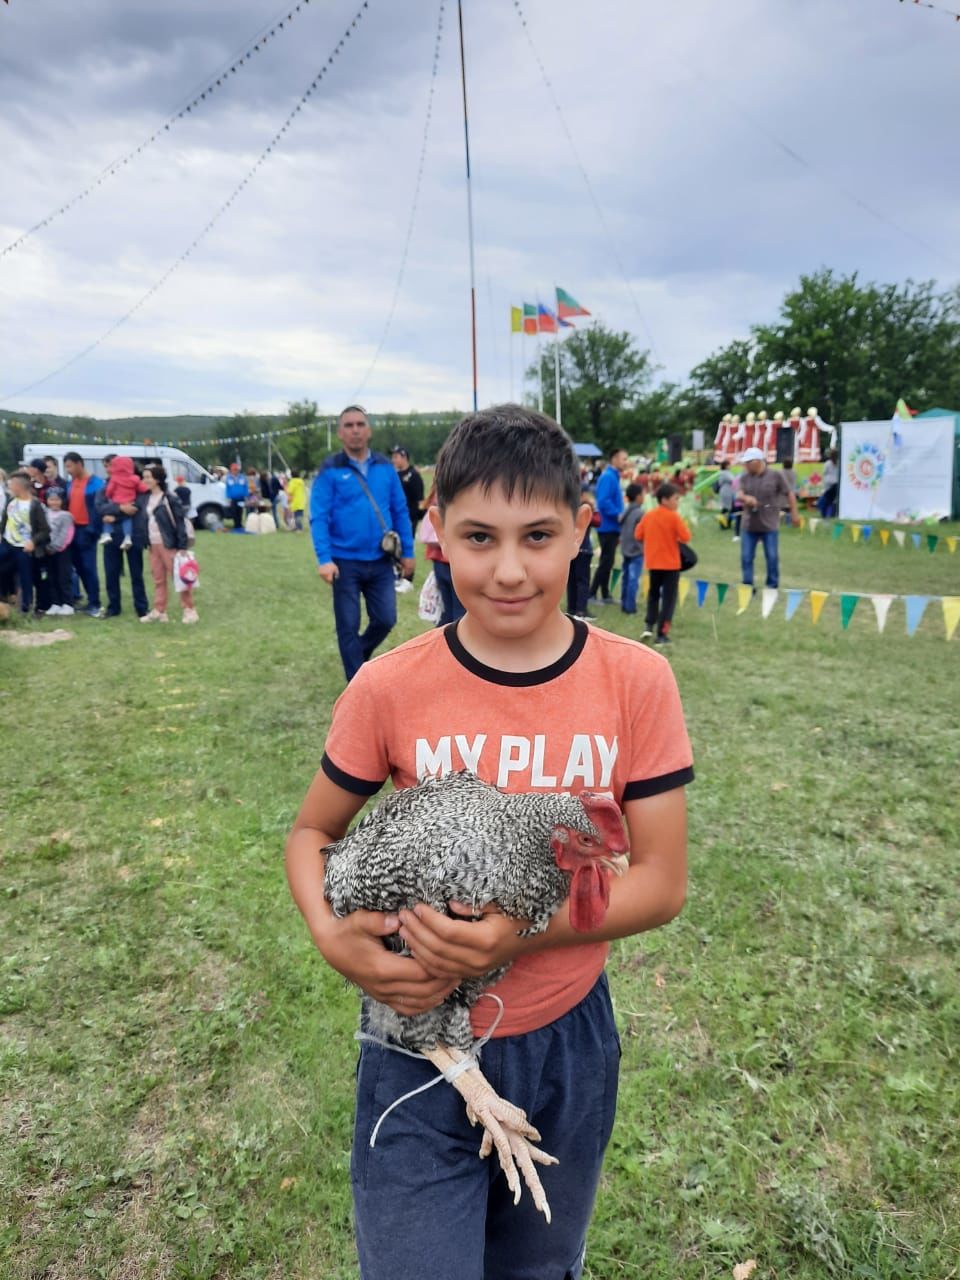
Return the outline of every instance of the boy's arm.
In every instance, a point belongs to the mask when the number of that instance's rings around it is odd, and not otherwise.
[[[611,878],[609,906],[601,929],[583,934],[571,928],[567,904],[556,913],[545,932],[529,939],[517,937],[519,922],[490,910],[480,922],[460,923],[421,904],[412,911],[400,911],[401,934],[425,969],[440,976],[480,975],[527,952],[623,937],[653,929],[677,916],[685,901],[687,876],[687,835],[685,791],[681,786],[660,794],[628,802],[624,805],[631,850],[629,868],[621,878]]]
[[[323,893],[324,858],[320,849],[345,835],[350,822],[367,799],[340,788],[321,771],[315,777],[288,838],[285,853],[286,872],[291,892],[310,930],[313,940],[329,964],[375,999],[408,1016],[436,1007],[458,984],[461,978],[433,977],[416,960],[391,953],[383,946],[382,938],[397,931],[399,924],[397,916],[371,911],[356,911],[341,920],[335,916]]]

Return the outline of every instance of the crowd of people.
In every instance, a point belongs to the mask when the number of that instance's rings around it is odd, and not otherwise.
[[[131,458],[110,454],[104,459],[107,481],[87,471],[81,454],[71,451],[64,456],[65,477],[58,474],[56,458],[33,458],[25,468],[8,475],[0,470],[0,599],[15,598],[22,615],[39,618],[85,614],[93,618],[114,617],[122,613],[121,578],[126,567],[135,612],[143,623],[167,622],[170,582],[180,603],[182,622],[189,625],[199,621],[192,591],[199,572],[190,549],[193,536],[187,505],[170,485],[163,466],[151,462],[138,471]],[[98,550],[102,547],[107,606],[102,603]],[[153,600],[150,604],[144,582],[144,555],[153,581]]]

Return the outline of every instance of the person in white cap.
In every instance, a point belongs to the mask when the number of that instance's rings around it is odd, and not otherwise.
[[[793,523],[799,523],[799,515],[795,493],[788,486],[781,472],[768,468],[763,450],[756,446],[745,449],[741,459],[745,469],[739,484],[739,496],[743,506],[743,516],[741,532],[741,553],[742,583],[752,585],[754,581],[754,562],[757,544],[763,542],[766,565],[766,586],[776,588],[779,584],[779,554],[778,550],[779,526],[782,509],[788,505]]]

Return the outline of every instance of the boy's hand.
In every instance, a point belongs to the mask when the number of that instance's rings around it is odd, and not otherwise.
[[[328,962],[375,1000],[388,1005],[401,1015],[408,1016],[425,1012],[439,1005],[459,985],[460,975],[433,975],[416,959],[389,952],[381,940],[399,930],[398,916],[371,911],[358,910],[341,919],[332,917],[324,928],[321,949]]]
[[[451,902],[450,910],[467,919],[453,920],[424,904],[418,904],[412,911],[402,910],[399,914],[401,936],[425,970],[438,978],[449,977],[481,976],[505,963],[512,961],[523,948],[517,932],[529,926],[529,922],[505,916],[494,903],[490,903],[475,912],[472,908]]]
[[[332,586],[334,580],[338,575],[338,570],[335,562],[331,561],[318,565],[318,572],[321,577],[327,584]]]

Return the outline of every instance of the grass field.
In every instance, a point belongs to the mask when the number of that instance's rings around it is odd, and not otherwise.
[[[348,1175],[357,997],[319,959],[289,898],[282,872],[282,841],[317,764],[341,676],[329,605],[305,538],[201,536],[200,626],[139,627],[134,619],[67,619],[73,641],[25,651],[0,644],[2,945],[0,987],[0,1276],[3,1280],[294,1279],[355,1277]],[[588,1247],[589,1279],[730,1277],[734,1264],[756,1258],[755,1280],[951,1278],[960,1268],[960,936],[959,637],[947,644],[938,602],[910,640],[898,601],[881,636],[865,600],[844,632],[834,598],[814,628],[806,603],[788,625],[781,606],[764,622],[756,605],[737,618],[734,589],[722,609],[688,600],[677,620],[672,654],[698,761],[690,796],[691,887],[685,912],[668,928],[614,945],[609,967],[624,1051],[620,1108]],[[786,531],[781,540],[784,586],[960,595],[960,558]],[[737,582],[737,548],[707,520],[695,533],[702,577]],[[418,632],[414,595],[405,595],[396,641]],[[606,609],[602,624],[636,635],[636,620]]]

